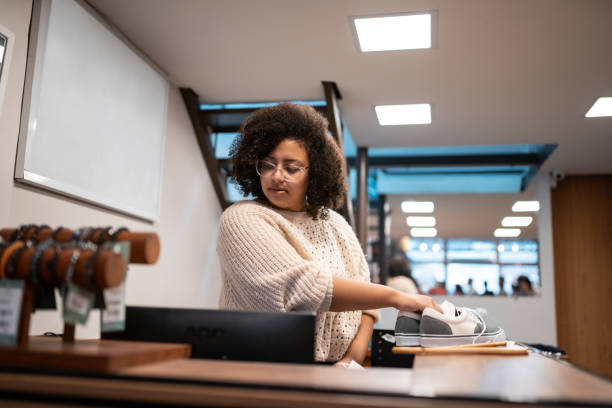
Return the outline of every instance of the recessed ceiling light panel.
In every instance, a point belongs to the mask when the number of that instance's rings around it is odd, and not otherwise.
[[[432,227],[436,225],[436,221],[435,217],[427,216],[408,216],[406,219],[407,225],[411,227]]]
[[[540,207],[540,205],[539,201],[516,201],[513,206],[512,209],[513,212],[535,212],[539,211]]]
[[[585,117],[601,117],[612,116],[612,97],[600,97],[593,105],[586,114]]]
[[[410,228],[410,233],[412,237],[434,237],[438,234],[436,228]]]
[[[402,50],[415,49],[424,49],[432,47],[432,12],[428,13],[408,14],[386,16],[354,17],[353,19],[359,45],[361,52]]]
[[[501,223],[503,227],[525,227],[530,225],[534,218],[530,217],[504,217]]]
[[[431,123],[431,104],[406,104],[404,105],[383,105],[375,106],[376,115],[381,126],[396,125],[406,125],[427,124]]]
[[[401,204],[401,210],[405,213],[432,213],[434,210],[434,203],[430,201],[403,201]]]
[[[497,237],[518,237],[520,234],[521,230],[517,228],[499,228],[494,231],[494,236]],[[501,253],[504,249],[504,248],[501,244],[499,248],[498,246],[498,249]]]

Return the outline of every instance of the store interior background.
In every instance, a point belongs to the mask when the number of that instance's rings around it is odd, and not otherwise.
[[[611,1],[595,1],[392,1],[282,2],[212,1],[192,2],[95,0],[88,2],[169,75],[170,81],[161,216],[158,222],[150,223],[14,182],[15,155],[18,138],[32,4],[28,1],[0,0],[0,28],[10,36],[3,63],[0,114],[0,226],[15,226],[26,223],[45,223],[54,226],[111,225],[158,232],[162,243],[161,257],[155,266],[132,266],[127,277],[127,304],[216,309],[220,287],[220,273],[215,248],[217,226],[222,209],[215,195],[178,87],[192,87],[206,103],[322,99],[321,79],[336,81],[342,93],[341,109],[344,121],[357,146],[381,147],[447,146],[552,143],[559,144],[523,194],[541,203],[535,226],[539,249],[540,294],[533,297],[461,297],[455,301],[463,306],[488,308],[513,339],[559,345],[581,356],[581,365],[610,376],[612,325],[588,326],[588,314],[610,321],[610,298],[603,295],[612,291],[610,191],[612,118],[584,118],[584,114],[599,96],[612,96]],[[436,49],[366,54],[357,52],[350,28],[350,16],[416,11],[438,10]],[[424,101],[434,104],[433,125],[416,127],[379,127],[373,114],[373,105]],[[62,325],[57,312],[36,312],[30,332],[61,331]],[[87,326],[77,328],[77,337],[99,337],[99,313],[94,313]],[[566,178],[551,190],[550,172],[562,171]],[[392,233],[402,236],[402,220],[393,220]],[[498,209],[493,218],[509,215],[509,209]]]

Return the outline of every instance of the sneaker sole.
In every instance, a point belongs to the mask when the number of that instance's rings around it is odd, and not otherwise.
[[[407,347],[420,346],[421,342],[420,341],[421,338],[419,334],[395,334],[395,336],[396,346],[401,347]]]
[[[476,334],[470,335],[434,335],[420,334],[420,345],[423,347],[433,347],[454,346],[468,344],[477,344],[494,342],[505,341],[506,339],[505,332],[501,329],[497,332],[484,334],[480,336]],[[397,343],[397,336],[396,341]]]

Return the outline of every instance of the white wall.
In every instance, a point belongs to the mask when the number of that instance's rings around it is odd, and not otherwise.
[[[482,307],[488,310],[490,316],[503,327],[509,338],[513,340],[557,345],[554,276],[550,195],[550,185],[547,172],[539,172],[534,180],[537,198],[540,202],[540,211],[538,215],[538,231],[540,256],[541,292],[539,296],[513,298],[515,297],[449,296],[434,296],[435,300],[440,303],[446,299],[459,306],[464,306],[472,308]],[[397,312],[394,308],[383,309],[382,317],[378,327],[384,329],[393,329]]]
[[[3,77],[7,75],[7,86],[0,114],[0,227],[13,227],[27,223],[45,224],[73,228],[81,226],[125,226],[135,231],[156,231],[160,238],[162,251],[159,260],[155,266],[131,265],[127,280],[127,303],[134,305],[151,305],[202,308],[216,308],[220,286],[220,272],[215,250],[217,227],[221,211],[201,154],[186,110],[178,89],[171,85],[169,96],[161,216],[158,222],[148,223],[37,189],[15,185],[13,179],[25,71],[28,31],[31,9],[31,1],[0,0],[0,25],[13,32],[15,41],[11,59],[4,68]],[[40,312],[32,315],[31,334],[39,334],[45,331],[62,331],[62,325],[58,312]],[[95,337],[99,335],[99,312],[94,312],[87,327],[77,327],[77,337]]]

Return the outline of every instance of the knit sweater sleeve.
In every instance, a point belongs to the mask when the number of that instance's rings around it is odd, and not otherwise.
[[[333,289],[332,273],[317,263],[302,256],[286,236],[274,216],[256,205],[248,204],[239,206],[235,205],[224,212],[220,222],[218,244],[217,248],[226,284],[224,289],[232,293],[226,294],[225,299],[232,299],[227,307],[263,311],[327,311],[331,304]]]
[[[355,259],[358,264],[357,271],[357,275],[353,278],[362,282],[371,283],[369,267],[365,255],[357,238],[352,228],[340,214],[333,212],[332,216],[335,222],[342,231],[346,238],[351,255],[352,258]],[[361,311],[364,313],[369,315],[373,318],[375,323],[380,320],[380,311],[377,309],[368,309]]]

